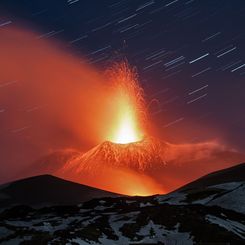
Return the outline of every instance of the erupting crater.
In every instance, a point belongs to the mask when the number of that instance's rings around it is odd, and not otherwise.
[[[146,138],[140,141],[124,144],[120,144],[108,141],[101,143],[82,155],[74,159],[70,163],[70,167],[74,169],[78,172],[86,171],[90,173],[97,173],[109,167],[111,168],[130,169],[144,172],[145,170],[154,168],[159,166],[165,164],[165,152],[168,148],[168,145],[163,142],[158,141],[152,138]]]
[[[66,163],[61,174],[67,173],[71,176],[77,176],[78,181],[82,179],[84,184],[85,180],[87,184],[108,190],[131,195],[148,195],[152,194],[163,193],[162,188],[156,185],[154,181],[145,175],[146,171],[159,167],[165,164],[164,156],[168,145],[146,135],[147,115],[143,91],[138,82],[136,72],[130,68],[126,62],[113,66],[107,73],[111,87],[110,105],[113,113],[110,116],[110,125],[104,142],[98,145],[86,152],[72,159]]]

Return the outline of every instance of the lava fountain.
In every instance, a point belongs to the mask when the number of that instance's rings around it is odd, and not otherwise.
[[[138,82],[137,75],[135,71],[130,69],[127,63],[126,62],[114,65],[111,69],[106,72],[112,85],[112,102],[115,109],[115,119],[112,124],[110,132],[107,139],[109,141],[120,144],[126,144],[134,142],[141,141],[145,134],[143,127],[146,120],[146,113],[144,100],[143,91]]]

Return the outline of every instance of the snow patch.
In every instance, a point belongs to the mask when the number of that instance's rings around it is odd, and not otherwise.
[[[154,205],[149,202],[145,203],[140,203],[140,208],[149,206],[153,206]]]
[[[215,205],[223,208],[232,210],[245,214],[245,183],[239,183],[239,186],[238,183],[235,186],[233,183],[233,187],[236,186],[234,189],[229,189],[229,192],[223,195],[212,200],[206,205],[211,206]],[[225,184],[224,183],[223,188],[227,188],[226,189],[231,187],[231,185],[225,186]]]
[[[214,224],[216,224],[224,228],[229,231],[230,231],[238,236],[243,239],[245,239],[245,225],[240,223],[239,222],[227,219],[225,220],[215,216],[211,215],[206,215],[206,220]]]
[[[245,182],[229,182],[227,183],[220,184],[211,186],[207,187],[209,188],[216,188],[226,190],[232,190],[238,187]]]
[[[192,245],[193,243],[192,237],[191,237],[190,233],[184,232],[179,232],[179,223],[176,225],[174,230],[167,230],[164,226],[155,224],[150,220],[148,224],[146,226],[142,227],[138,234],[144,236],[144,238],[139,242],[142,243],[162,242],[165,244],[175,244],[179,244]]]
[[[183,203],[186,198],[186,193],[182,192],[172,192],[172,193],[165,195],[156,197],[156,200],[161,204],[167,204],[178,205],[182,205],[185,203]]]

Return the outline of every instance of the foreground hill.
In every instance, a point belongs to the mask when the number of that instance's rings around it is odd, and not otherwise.
[[[243,163],[238,165],[228,168],[218,171],[213,172],[202,177],[180,188],[180,190],[197,189],[197,188],[208,187],[208,186],[221,184],[233,182],[244,182],[245,180],[245,164]]]
[[[96,198],[107,197],[113,197],[118,196],[117,194],[105,191],[84,185],[64,180],[60,178],[55,177],[51,175],[40,175],[16,181],[0,186],[0,208],[16,205],[18,204],[39,207],[47,205],[67,205],[76,204]]]
[[[65,206],[57,206],[35,209],[25,206],[19,206],[7,209],[0,214],[0,243],[5,244],[101,244],[109,245],[134,244],[182,244],[186,245],[199,244],[224,244],[239,245],[245,244],[245,210],[241,207],[245,207],[244,171],[245,163],[203,177],[178,190],[167,195],[143,197],[120,197],[114,198],[110,197],[95,199],[77,205]]]
[[[214,172],[194,181],[171,193],[160,197],[161,202],[172,204],[202,204],[208,206],[218,206],[240,212],[245,214],[245,163],[244,163],[226,169]]]

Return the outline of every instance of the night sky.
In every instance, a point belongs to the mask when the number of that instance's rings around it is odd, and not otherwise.
[[[0,21],[0,28],[8,28],[15,24],[36,31],[38,38],[59,40],[76,55],[87,59],[89,63],[103,70],[112,62],[126,58],[131,65],[136,67],[141,85],[144,89],[152,120],[158,129],[161,138],[175,143],[190,142],[197,142],[209,139],[220,139],[229,145],[243,152],[245,143],[245,115],[244,111],[245,101],[245,33],[244,29],[245,21],[245,0],[189,0],[135,1],[69,0],[65,1],[61,0],[1,0],[0,5],[1,16]],[[0,123],[4,121],[6,109],[0,103]],[[12,129],[0,128],[0,133],[5,136],[12,133]],[[0,146],[5,144],[4,139],[0,140]],[[0,91],[6,85],[0,83]]]

